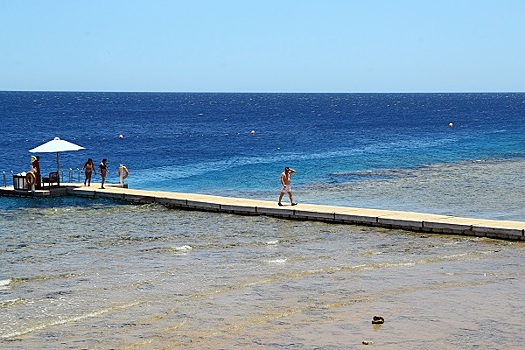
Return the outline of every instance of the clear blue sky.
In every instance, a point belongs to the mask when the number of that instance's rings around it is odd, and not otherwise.
[[[143,0],[0,0],[0,90],[124,91],[223,92],[525,92],[525,1],[519,0]]]

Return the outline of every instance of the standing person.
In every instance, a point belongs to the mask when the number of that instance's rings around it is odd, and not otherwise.
[[[104,186],[108,170],[107,165],[107,160],[105,157],[100,164],[99,167],[99,171],[102,179],[101,184],[101,189],[102,189],[106,188]]]
[[[92,158],[88,158],[82,169],[83,170],[85,171],[85,175],[84,186],[86,186],[86,182],[87,182],[87,186],[90,186],[90,183],[92,178],[92,174],[94,173],[96,174],[95,168],[94,165]]]
[[[292,207],[298,204],[293,201],[293,199],[291,187],[291,175],[297,172],[295,170],[288,167],[286,167],[281,175],[281,191],[278,202],[279,207],[283,205],[281,201],[285,193],[288,193]]]
[[[41,181],[40,168],[39,161],[40,157],[38,156],[32,156],[31,159],[32,163],[32,167],[34,170],[36,174],[35,188],[38,189],[42,188],[41,187]]]

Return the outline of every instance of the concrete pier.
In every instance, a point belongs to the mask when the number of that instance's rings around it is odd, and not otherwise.
[[[455,216],[384,210],[308,204],[278,206],[276,202],[186,193],[158,191],[135,190],[116,185],[107,185],[105,189],[100,189],[100,184],[92,184],[89,188],[79,184],[64,184],[59,188],[54,188],[32,192],[15,190],[11,187],[0,188],[0,195],[7,196],[42,197],[68,195],[89,198],[103,198],[140,204],[157,203],[169,208],[219,212],[243,215],[263,215],[287,219],[322,221],[332,223],[375,226],[379,227],[401,229],[420,232],[464,235],[482,237],[511,240],[525,240],[525,222],[455,217]]]

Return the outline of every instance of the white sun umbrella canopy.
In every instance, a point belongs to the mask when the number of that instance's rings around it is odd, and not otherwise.
[[[61,140],[59,137],[55,137],[54,139],[43,144],[33,149],[29,150],[29,152],[34,153],[56,153],[57,163],[57,170],[60,175],[60,168],[59,153],[69,151],[76,151],[81,150],[86,148],[75,144],[65,140]]]

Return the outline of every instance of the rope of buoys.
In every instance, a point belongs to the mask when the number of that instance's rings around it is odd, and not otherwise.
[[[127,178],[129,174],[129,170],[123,165],[118,168],[118,175],[120,178],[122,173],[122,179],[126,179]]]
[[[35,173],[30,171],[30,172],[27,173],[25,179],[29,187],[35,184],[37,179],[36,175]]]

